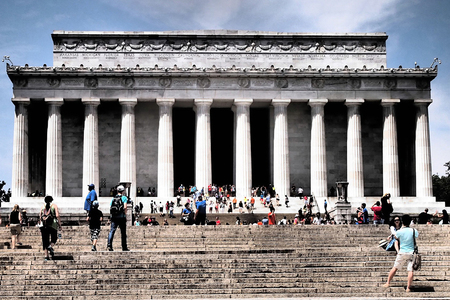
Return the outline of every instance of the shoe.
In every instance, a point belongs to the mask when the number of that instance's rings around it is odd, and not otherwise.
[[[17,243],[17,245],[22,246],[22,243]]]
[[[52,246],[50,246],[47,248],[49,252],[53,259],[54,255],[54,248],[53,250]]]
[[[44,257],[46,258],[43,260],[47,261],[51,259],[49,257]]]
[[[129,248],[126,248],[122,249],[122,251],[130,251],[130,249]]]
[[[95,244],[94,246],[93,244],[91,251],[97,251]]]
[[[112,247],[110,246],[108,246],[107,249],[107,251],[114,251]]]

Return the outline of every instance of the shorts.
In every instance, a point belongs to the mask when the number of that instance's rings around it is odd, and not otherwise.
[[[99,228],[91,228],[90,231],[91,237],[91,241],[96,240],[98,240],[101,229]]]
[[[21,225],[19,224],[10,224],[10,228],[12,236],[13,235],[19,235],[21,232]]]
[[[398,269],[406,263],[407,263],[407,271],[409,272],[413,271],[413,267],[412,269],[413,264],[412,257],[413,259],[413,254],[411,253],[398,253],[394,264],[394,268]]]

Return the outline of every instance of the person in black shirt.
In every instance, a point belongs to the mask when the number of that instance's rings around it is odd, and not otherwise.
[[[418,224],[426,224],[430,221],[432,216],[429,214],[428,213],[428,208],[427,208],[423,211],[425,212],[421,212],[418,217]]]
[[[103,217],[103,212],[98,209],[99,205],[99,203],[96,199],[92,204],[91,210],[89,212],[89,216],[88,214],[87,220],[89,223],[90,233],[91,235],[92,247],[91,251],[97,251],[96,244],[97,246],[97,242],[101,228],[101,224]]]

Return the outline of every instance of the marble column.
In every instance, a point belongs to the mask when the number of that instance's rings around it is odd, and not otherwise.
[[[273,181],[276,192],[282,198],[286,195],[290,195],[290,179],[289,156],[289,147],[288,124],[287,108],[291,100],[289,99],[272,99],[272,105],[274,108],[274,124],[273,147]]]
[[[236,108],[235,118],[236,122],[236,165],[236,199],[241,200],[245,197],[250,198],[252,186],[252,170],[251,147],[250,122],[250,106],[254,101],[251,99],[235,99],[234,104]]]
[[[85,107],[84,133],[83,142],[83,174],[81,195],[85,195],[88,191],[87,186],[93,183],[96,188],[98,194],[100,190],[99,183],[99,160],[98,127],[98,117],[97,108],[100,103],[100,98],[83,98],[82,101]]]
[[[131,182],[131,187],[129,196],[134,202],[136,199],[136,163],[135,140],[135,115],[134,108],[137,103],[137,98],[120,98],[119,102],[122,108],[121,136],[120,153],[120,182]]]
[[[392,197],[400,197],[400,192],[399,168],[398,153],[397,128],[396,122],[395,104],[399,103],[400,99],[382,99],[381,104],[383,107],[383,193],[390,193]]]
[[[62,133],[61,116],[60,109],[64,102],[63,98],[46,98],[45,101],[48,105],[48,115],[47,138],[46,170],[46,183],[45,194],[55,197],[62,197]]]
[[[13,197],[27,197],[27,193],[29,192],[29,171],[28,150],[28,111],[27,107],[30,102],[30,98],[12,98],[12,101],[15,105],[14,133],[13,144],[13,154],[12,175],[11,192]]]
[[[176,99],[166,98],[155,99],[159,107],[159,118],[158,141],[158,166],[157,193],[158,197],[174,197],[174,175],[173,152],[173,145],[172,108]]]
[[[212,183],[211,139],[210,114],[210,108],[213,102],[213,99],[195,99],[194,102],[196,109],[196,146],[195,163],[196,167],[195,172],[195,184],[200,191],[203,187],[206,192],[209,186],[208,185]]]
[[[413,102],[417,107],[416,121],[415,142],[416,172],[416,197],[433,197],[432,173],[431,160],[430,133],[429,135],[428,105],[433,101],[430,99],[418,99]]]
[[[361,124],[360,105],[364,103],[364,99],[347,99],[345,103],[347,107],[347,117],[348,121],[347,134],[347,181],[349,182],[348,189],[348,197],[364,197],[364,188],[363,165],[362,139],[361,128]]]
[[[308,103],[311,107],[311,116],[312,120],[311,129],[311,193],[316,197],[327,197],[327,177],[326,154],[325,126],[324,115],[324,107],[328,101],[327,99],[310,99]]]

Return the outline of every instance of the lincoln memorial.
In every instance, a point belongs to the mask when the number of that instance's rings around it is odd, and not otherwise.
[[[235,184],[237,198],[249,197],[252,187],[272,184],[280,196],[288,195],[292,185],[303,188],[305,194],[315,195],[319,202],[332,196],[330,191],[337,181],[348,181],[348,200],[363,202],[369,197],[379,197],[386,192],[409,203],[433,203],[428,107],[431,103],[431,82],[437,75],[437,68],[421,68],[387,67],[386,52],[387,33],[335,34],[292,33],[224,30],[131,32],[53,31],[53,66],[7,66],[7,73],[13,84],[13,102],[15,107],[12,188],[12,203],[37,190],[65,201],[85,198],[88,184],[93,183],[109,198],[109,189],[119,182],[131,182],[131,198],[136,199],[136,187],[155,187],[159,199],[174,197],[174,190],[181,184],[205,188],[210,184]]]

